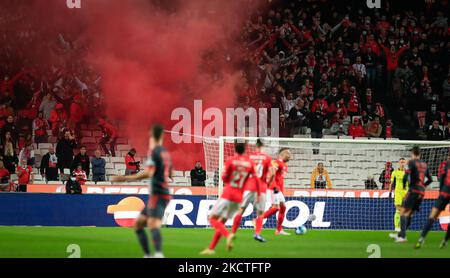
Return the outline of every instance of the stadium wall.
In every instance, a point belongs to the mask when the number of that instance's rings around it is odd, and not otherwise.
[[[100,194],[71,195],[59,194],[33,194],[5,193],[0,195],[0,225],[5,226],[68,226],[131,227],[136,217],[143,208],[148,198],[142,195]],[[285,228],[295,228],[303,224],[310,229],[374,230],[393,230],[394,206],[392,200],[381,198],[344,198],[322,197],[287,197],[287,217],[284,223]],[[165,224],[170,227],[202,228],[208,225],[207,218],[208,212],[215,200],[209,200],[204,196],[175,196],[166,210]],[[435,200],[427,199],[423,201],[422,209],[414,218],[411,229],[416,230],[421,229]],[[446,210],[440,219],[440,223],[436,223],[433,229],[437,230],[446,229],[450,214]],[[251,228],[253,209],[249,207],[244,215],[243,226]],[[275,215],[265,222],[265,228],[275,228]],[[316,220],[312,222],[307,222],[310,214],[316,215]]]

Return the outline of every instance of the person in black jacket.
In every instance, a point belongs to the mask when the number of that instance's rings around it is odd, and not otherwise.
[[[46,181],[57,181],[58,179],[58,171],[59,167],[58,162],[58,158],[55,153],[54,147],[50,147],[47,154],[45,154],[42,158],[40,166],[40,174],[45,177]]]
[[[18,131],[15,123],[14,122],[14,117],[12,116],[8,116],[5,124],[1,130],[1,138],[3,143],[7,132],[9,132],[14,145],[15,146],[17,145],[18,139]]]
[[[439,141],[444,140],[444,133],[440,127],[439,123],[436,119],[432,124],[432,125],[427,132],[427,140],[432,141]]]
[[[311,138],[321,138],[323,137],[324,119],[322,111],[318,110],[314,113],[310,113],[309,118],[309,122],[311,130]],[[313,149],[313,154],[319,154],[319,149]],[[312,144],[315,146],[319,146],[319,144]]]
[[[2,143],[0,146],[0,160],[2,160],[6,169],[12,174],[14,174],[16,169],[16,167],[18,164],[18,158],[15,149],[15,145],[12,138],[11,133],[10,131],[7,131],[4,138]]]
[[[206,176],[206,172],[202,167],[201,162],[196,162],[195,167],[195,168],[190,171],[191,183],[192,186],[205,186]]]
[[[391,183],[391,176],[394,170],[394,169],[392,166],[392,162],[388,161],[387,161],[385,165],[385,169],[383,169],[379,177],[379,181],[383,190],[388,190]]]
[[[74,135],[72,134],[70,130],[65,130],[64,133],[63,138],[59,140],[58,144],[57,142],[56,153],[58,160],[59,168],[62,174],[64,171],[64,169],[71,169],[73,160],[74,150],[77,146]]]
[[[306,133],[307,121],[307,116],[308,112],[306,108],[305,107],[304,102],[302,99],[298,99],[296,104],[289,112],[289,116],[287,120],[288,125],[289,123],[290,131],[290,136],[293,137],[297,134],[304,134]]]
[[[82,188],[80,184],[75,175],[72,175],[66,182],[66,194],[82,194]]]
[[[82,170],[86,172],[86,176],[89,177],[90,171],[90,158],[87,154],[87,150],[85,146],[81,146],[79,153],[75,156],[72,164],[71,171],[72,172],[75,170],[78,165],[81,165],[82,169]]]
[[[365,181],[365,189],[374,190],[378,189],[378,187],[375,181],[373,176],[369,176]]]

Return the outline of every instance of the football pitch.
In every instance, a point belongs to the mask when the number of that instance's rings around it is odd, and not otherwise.
[[[438,248],[445,232],[431,232],[423,248],[419,250],[414,250],[413,245],[420,234],[416,231],[408,233],[409,243],[397,244],[388,238],[388,232],[372,231],[339,231],[311,230],[305,235],[275,236],[273,230],[263,230],[263,236],[269,241],[263,244],[252,239],[253,230],[242,229],[237,232],[234,249],[230,252],[226,251],[223,239],[217,247],[216,254],[209,257],[224,258],[366,258],[378,252],[381,258],[431,258],[450,257],[450,246],[445,249]],[[0,227],[0,258],[67,258],[74,252],[73,245],[79,246],[80,258],[142,258],[142,253],[139,247],[133,230],[125,228],[69,227]],[[199,252],[208,246],[213,233],[212,229],[166,228],[162,230],[164,238],[164,252],[167,258],[195,258],[200,257]]]

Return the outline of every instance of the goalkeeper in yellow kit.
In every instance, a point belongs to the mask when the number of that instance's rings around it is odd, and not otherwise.
[[[400,231],[400,209],[402,205],[404,199],[408,191],[408,183],[404,184],[403,179],[405,174],[406,162],[406,158],[401,158],[399,161],[399,168],[393,171],[391,175],[391,182],[389,186],[389,198],[391,198],[392,190],[395,187],[394,196],[394,203],[396,210],[394,217],[394,223],[395,231],[398,232]],[[395,232],[394,236],[398,235]]]

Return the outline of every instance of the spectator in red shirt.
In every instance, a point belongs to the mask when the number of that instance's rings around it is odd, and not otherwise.
[[[82,165],[80,164],[78,164],[72,174],[72,175],[76,177],[76,180],[81,184],[79,185],[83,185],[85,184],[87,180],[87,176],[86,172],[82,169]]]
[[[70,106],[70,110],[69,127],[77,132],[81,130],[80,128],[80,124],[84,116],[84,112],[81,106],[82,100],[80,96],[76,95],[73,102],[72,102]],[[77,134],[76,138],[80,138],[79,134]]]
[[[27,165],[34,166],[35,162],[35,155],[34,148],[31,141],[27,141],[22,149],[20,150],[19,155],[19,161],[25,160],[27,161]]]
[[[392,138],[393,134],[393,124],[392,120],[388,119],[386,122],[386,132],[385,137],[388,138]]]
[[[27,165],[27,161],[28,160],[24,159],[21,161],[21,165],[17,167],[16,172],[19,179],[18,178],[18,183],[19,185],[17,191],[20,192],[27,192],[27,186],[30,182],[30,180],[32,184],[34,180],[34,175],[32,167],[29,165]]]
[[[33,120],[33,125],[32,129],[33,129],[34,142],[38,144],[41,143],[46,143],[48,142],[47,129],[49,129],[49,125],[47,121],[44,119],[44,115],[43,112],[39,112],[37,118]]]
[[[409,45],[402,46],[397,52],[395,46],[392,45],[389,49],[380,42],[378,43],[384,52],[386,57],[387,77],[387,84],[388,92],[390,92],[391,88],[392,80],[394,73],[398,66],[399,57],[403,55],[405,51],[409,49]]]
[[[8,170],[4,167],[4,165],[3,161],[0,160],[0,192],[2,192],[9,191],[10,187],[10,174]]]
[[[8,110],[6,106],[6,104],[1,104],[0,107],[0,128],[4,128],[2,127],[4,126],[6,122],[5,120],[8,115]]]
[[[0,92],[2,96],[8,96],[12,98],[14,98],[14,93],[13,89],[15,82],[21,78],[24,74],[25,73],[21,71],[13,76],[10,80],[9,77],[10,76],[5,76],[3,81],[0,82]]]
[[[125,175],[132,175],[140,171],[140,161],[136,161],[135,158],[136,153],[136,149],[132,148],[128,153],[125,158],[125,162],[126,166]]]
[[[364,128],[360,122],[359,118],[354,118],[353,122],[354,123],[350,125],[348,129],[348,135],[353,137],[354,138],[361,137],[365,137],[366,135]]]
[[[107,156],[115,156],[115,147],[118,135],[118,133],[116,127],[111,124],[104,119],[99,119],[98,124],[98,125],[101,129],[103,134],[100,143],[100,145],[103,150]],[[110,149],[108,149],[106,145],[108,142],[110,145]]]
[[[359,114],[360,108],[360,103],[358,94],[355,87],[352,86],[350,90],[352,94],[351,94],[347,110],[349,115],[352,116],[356,116]]]
[[[317,111],[321,111],[324,116],[328,113],[328,104],[323,95],[319,93],[318,97],[319,98],[315,100],[312,105],[311,112],[314,113]]]
[[[59,103],[58,103],[52,111],[50,115],[50,117],[49,121],[51,124],[52,133],[54,137],[58,137],[59,132],[66,127],[66,122],[68,118],[67,113],[65,112],[63,104]]]

